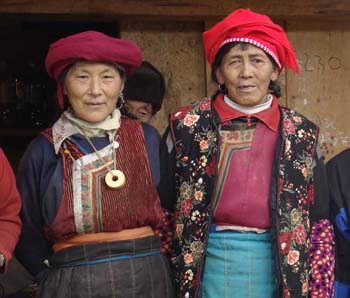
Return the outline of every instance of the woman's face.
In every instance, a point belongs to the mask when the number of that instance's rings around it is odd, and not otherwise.
[[[104,120],[112,113],[115,108],[118,98],[124,87],[124,83],[119,74],[116,68],[111,65],[104,63],[84,61],[76,62],[69,70],[64,81],[64,92],[67,96],[71,107],[76,117],[87,122],[96,123]]]
[[[150,122],[151,119],[154,114],[152,106],[152,104],[141,101],[135,100],[126,100],[125,103],[125,107],[129,113],[130,113],[134,116],[139,120],[146,123]]]
[[[220,84],[225,84],[227,91],[227,96],[234,102],[242,106],[254,106],[265,102],[270,80],[275,81],[278,76],[278,71],[273,65],[270,59],[264,51],[252,45],[247,44],[242,50],[240,45],[237,45],[231,49],[223,58],[221,65],[216,71],[216,76]]]

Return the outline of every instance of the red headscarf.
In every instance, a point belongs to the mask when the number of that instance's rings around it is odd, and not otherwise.
[[[112,62],[121,65],[125,70],[127,75],[131,73],[133,69],[139,66],[142,60],[141,49],[134,43],[130,41],[111,37],[96,31],[86,31],[63,38],[51,44],[45,62],[46,69],[50,77],[55,78],[57,85],[57,91],[58,103],[62,109],[64,104],[63,97],[63,92],[62,85],[59,79],[60,75],[65,68],[80,60],[84,60],[100,62]]]
[[[220,22],[210,29],[203,33],[203,42],[207,59],[211,66],[213,65],[215,57],[221,47],[225,44],[231,42],[244,42],[252,44],[258,47],[271,56],[278,66],[280,71],[285,67],[293,69],[296,73],[300,73],[300,71],[293,48],[288,39],[284,30],[278,25],[272,22],[268,16],[252,12],[250,9],[239,9],[233,12]]]

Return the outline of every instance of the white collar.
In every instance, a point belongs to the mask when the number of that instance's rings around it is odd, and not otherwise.
[[[61,146],[65,139],[66,139],[73,135],[81,132],[77,127],[77,122],[72,122],[72,115],[70,109],[61,114],[60,118],[55,122],[52,128],[53,140],[54,148],[57,155]],[[110,118],[95,125],[96,132],[95,136],[102,135],[109,135],[110,141],[114,138],[116,131],[120,128],[121,115],[119,110],[115,109],[112,114]],[[85,132],[90,128],[83,126],[80,122],[79,128],[84,130]],[[86,122],[85,125],[89,125]]]
[[[273,97],[271,94],[267,94],[266,99],[268,99],[264,103],[253,106],[252,107],[242,106],[236,103],[229,99],[227,95],[225,93],[224,100],[224,101],[227,105],[236,110],[246,114],[248,115],[255,114],[262,111],[267,109],[271,107],[273,99]]]

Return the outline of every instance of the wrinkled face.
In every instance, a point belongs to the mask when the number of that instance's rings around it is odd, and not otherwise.
[[[69,70],[64,81],[64,94],[67,95],[70,105],[76,117],[88,122],[95,123],[105,120],[114,110],[119,96],[124,87],[124,83],[121,78],[116,68],[109,64],[96,62],[83,61],[81,62],[76,62]]]
[[[221,65],[216,71],[216,76],[220,84],[225,84],[228,97],[234,102],[243,106],[254,106],[265,102],[270,80],[275,81],[278,76],[278,70],[273,65],[270,59],[264,51],[252,45],[248,45],[242,50],[240,45],[236,45],[224,56]]]
[[[134,116],[139,120],[143,122],[149,122],[154,114],[151,103],[147,103],[142,101],[134,100],[126,100],[125,103],[125,107],[129,113],[130,113]]]

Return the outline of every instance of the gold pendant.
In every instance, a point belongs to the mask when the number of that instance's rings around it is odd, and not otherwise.
[[[123,187],[126,181],[125,176],[123,172],[119,170],[112,170],[108,172],[105,177],[105,181],[108,187],[112,188],[113,189],[118,189]]]

